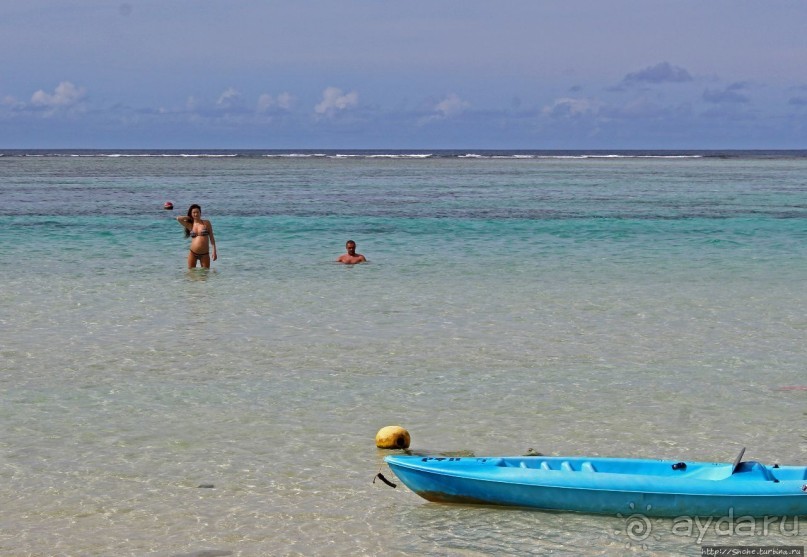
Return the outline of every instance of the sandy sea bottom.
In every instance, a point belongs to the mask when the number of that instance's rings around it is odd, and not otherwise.
[[[235,554],[519,554],[545,548],[570,555],[600,547],[605,553],[630,543],[618,519],[429,504],[401,488],[394,491],[372,480],[385,453],[372,445],[375,432],[384,425],[401,424],[412,432],[414,450],[470,451],[476,454],[521,454],[532,448],[550,454],[581,454],[715,460],[730,460],[742,445],[760,461],[796,462],[804,455],[804,391],[780,389],[802,383],[804,315],[789,303],[795,293],[785,284],[762,291],[744,279],[685,286],[626,277],[627,282],[538,280],[533,284],[492,276],[457,287],[442,269],[408,277],[384,263],[349,269],[323,263],[312,283],[246,280],[227,270],[172,272],[159,284],[129,271],[79,279],[56,276],[20,283],[14,329],[5,343],[3,387],[3,550],[15,555],[140,554],[173,555],[213,548]],[[693,542],[671,534],[666,523],[644,546],[685,552]]]

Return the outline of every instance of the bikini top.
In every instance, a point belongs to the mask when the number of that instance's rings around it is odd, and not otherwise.
[[[198,236],[207,236],[209,235],[209,231],[205,227],[199,234],[195,231],[190,232],[190,236],[191,238],[195,238]]]

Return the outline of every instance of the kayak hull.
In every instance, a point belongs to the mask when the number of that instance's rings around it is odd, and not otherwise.
[[[756,462],[742,462],[735,468],[733,464],[632,459],[540,457],[428,457],[395,455],[385,459],[396,476],[410,489],[427,500],[437,502],[513,506],[549,510],[625,516],[636,513],[658,517],[701,516],[726,517],[807,516],[807,467],[793,466],[770,468]]]

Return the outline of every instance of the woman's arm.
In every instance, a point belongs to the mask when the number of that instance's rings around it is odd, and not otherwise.
[[[186,216],[177,216],[176,219],[183,227],[189,230],[192,230],[193,223],[192,219]]]
[[[212,250],[211,256],[213,261],[217,260],[217,255],[216,244],[214,236],[213,229],[212,225],[210,221],[206,221],[206,226],[209,234],[209,238]]]

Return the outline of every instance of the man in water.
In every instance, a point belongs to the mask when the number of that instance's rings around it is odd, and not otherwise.
[[[347,253],[340,256],[337,260],[337,262],[348,264],[355,264],[363,262],[367,262],[365,256],[356,252],[356,243],[352,240],[348,240],[346,243],[346,249]]]

